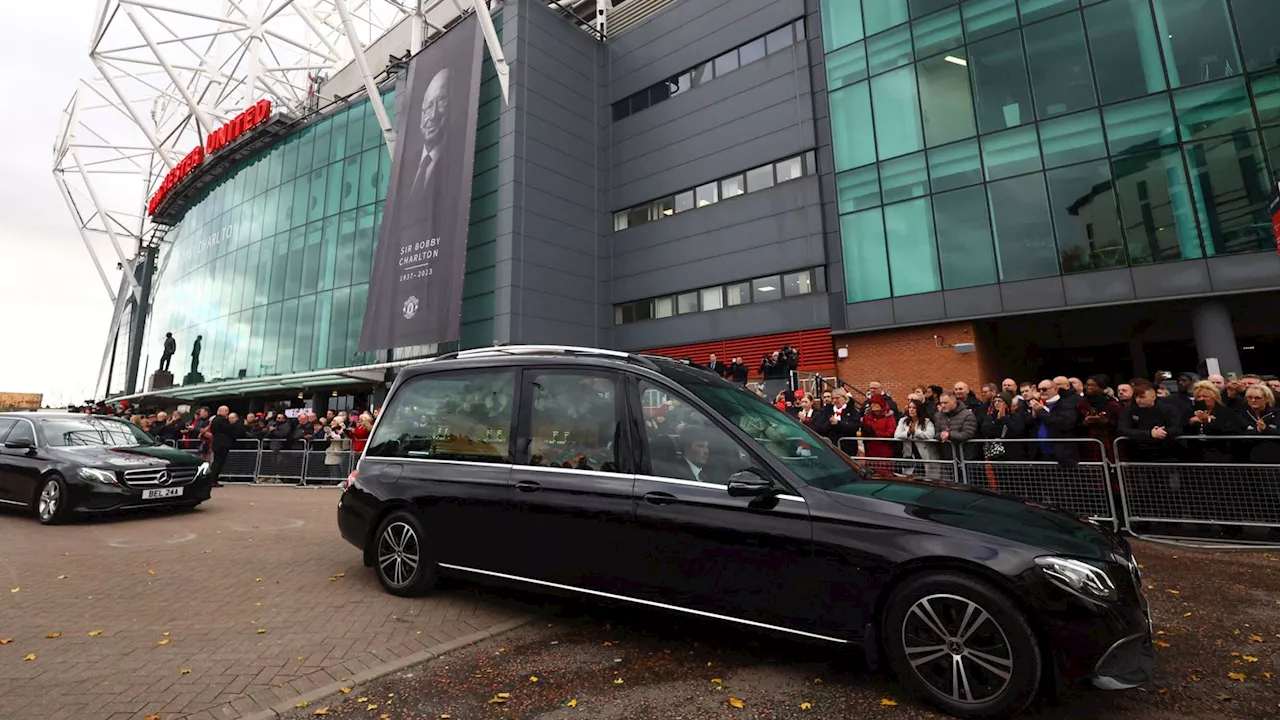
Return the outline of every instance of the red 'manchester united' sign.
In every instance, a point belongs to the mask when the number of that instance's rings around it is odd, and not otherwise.
[[[271,101],[263,98],[208,136],[204,145],[198,145],[183,158],[175,167],[170,170],[149,202],[148,214],[152,216],[167,196],[178,184],[203,163],[205,156],[216,152],[268,118],[271,112]]]

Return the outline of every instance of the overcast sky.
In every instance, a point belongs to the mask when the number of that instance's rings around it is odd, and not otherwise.
[[[52,149],[61,114],[80,79],[92,68],[86,54],[96,0],[62,0],[38,2],[11,0],[5,3],[6,26],[11,29],[0,46],[0,93],[9,106],[0,116],[0,272],[4,276],[3,339],[0,343],[0,392],[42,392],[47,402],[75,402],[92,396],[113,308],[51,175]],[[113,284],[120,279],[111,245],[102,240],[99,251]]]

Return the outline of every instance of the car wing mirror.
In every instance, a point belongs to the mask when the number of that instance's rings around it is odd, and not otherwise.
[[[776,486],[772,481],[760,476],[755,470],[743,470],[730,475],[726,490],[731,497],[761,497],[776,492]]]
[[[20,450],[27,452],[35,451],[35,445],[29,438],[16,438],[4,444],[7,449]]]

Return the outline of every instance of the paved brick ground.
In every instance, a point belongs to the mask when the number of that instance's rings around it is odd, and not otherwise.
[[[0,649],[0,718],[49,720],[163,717],[233,720],[360,672],[520,617],[531,608],[470,587],[447,589],[420,600],[399,599],[384,593],[355,550],[338,536],[335,520],[336,490],[228,486],[194,513],[158,514],[47,527],[15,514],[0,514],[0,639],[13,638]]]

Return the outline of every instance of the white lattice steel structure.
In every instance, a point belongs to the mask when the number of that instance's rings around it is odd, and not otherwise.
[[[275,109],[298,117],[340,95],[374,91],[375,73],[388,66],[389,56],[417,50],[465,12],[477,11],[506,96],[506,66],[489,13],[501,0],[99,0],[87,51],[96,71],[78,83],[64,111],[54,144],[53,175],[116,310],[102,366],[105,370],[122,313],[139,289],[132,268],[144,243],[159,241],[146,214],[147,201],[170,169],[210,133],[261,98],[270,98]],[[94,249],[93,237],[108,238],[120,272],[116,283]],[[395,140],[390,121],[381,103],[373,103],[390,151]]]

